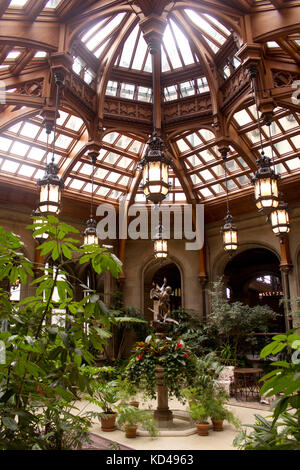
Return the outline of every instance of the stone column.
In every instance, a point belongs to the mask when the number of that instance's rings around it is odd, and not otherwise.
[[[168,425],[172,422],[173,418],[172,412],[169,410],[168,403],[168,389],[164,382],[164,368],[160,366],[156,366],[157,390],[157,408],[154,413],[154,417],[157,422],[160,428],[164,427],[168,427]]]

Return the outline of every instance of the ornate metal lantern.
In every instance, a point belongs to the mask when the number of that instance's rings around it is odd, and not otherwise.
[[[156,259],[160,259],[167,258],[168,254],[168,243],[166,238],[164,237],[162,224],[160,225],[157,233],[154,239],[154,255]]]
[[[59,215],[61,208],[61,194],[64,186],[63,182],[58,175],[59,169],[58,165],[54,162],[56,131],[56,125],[58,114],[58,109],[60,89],[62,85],[62,77],[58,72],[54,77],[57,88],[54,127],[54,134],[52,150],[52,158],[50,163],[46,165],[45,174],[42,179],[38,181],[38,186],[40,190],[40,199],[38,207],[43,216],[46,215]],[[46,126],[47,138],[47,154],[48,152],[48,144],[49,134],[51,131],[51,126]]]
[[[92,245],[97,244],[99,243],[99,239],[98,239],[96,227],[97,227],[97,222],[92,218],[90,218],[87,222],[87,226],[84,232],[84,245]]]
[[[271,212],[270,216],[270,220],[273,232],[278,236],[283,236],[288,233],[289,233],[290,229],[289,217],[288,210],[288,204],[283,202],[284,201],[280,200],[278,206],[275,210]]]
[[[53,161],[46,166],[45,176],[37,182],[40,189],[40,199],[38,207],[42,215],[59,215],[61,208],[61,194],[64,186],[63,182],[58,175],[59,168]]]
[[[151,201],[156,204],[160,203],[165,198],[169,191],[169,166],[171,162],[162,150],[164,145],[160,137],[158,137],[156,132],[153,133],[147,144],[147,148],[146,153],[141,163],[143,170],[143,188],[146,199]]]
[[[238,231],[237,227],[233,224],[233,218],[230,214],[228,212],[225,218],[225,223],[221,230],[221,232],[223,235],[223,246],[225,251],[230,254],[234,253],[237,250],[238,246]]]
[[[91,197],[90,216],[89,220],[87,222],[87,226],[84,232],[84,245],[92,245],[99,244],[99,241],[97,233],[97,223],[93,216],[93,209],[94,187],[94,180],[95,166],[98,154],[96,152],[92,151],[90,154],[92,161],[92,186]]]
[[[278,207],[279,202],[278,195],[278,182],[279,176],[275,174],[274,170],[271,167],[271,163],[269,157],[265,156],[262,150],[261,156],[257,161],[258,169],[253,179],[254,187],[255,200],[256,206],[259,211],[269,212]]]

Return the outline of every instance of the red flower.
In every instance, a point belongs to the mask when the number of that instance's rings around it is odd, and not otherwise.
[[[184,358],[188,358],[190,356],[186,353],[184,353]]]
[[[142,355],[136,355],[136,356],[140,361],[142,359]]]
[[[183,347],[182,343],[181,342],[177,342],[176,347],[176,349]]]

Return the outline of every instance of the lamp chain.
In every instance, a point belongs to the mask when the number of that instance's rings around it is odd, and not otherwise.
[[[224,151],[222,154],[224,165],[225,180],[226,194],[226,198],[227,212],[227,216],[230,213],[229,208],[229,202],[228,189],[227,172],[227,167],[226,163],[227,155],[227,151]]]
[[[58,114],[59,96],[60,90],[61,84],[62,84],[59,76],[57,74],[55,77],[57,89],[56,96],[55,114],[54,125],[54,134],[52,148],[52,163],[54,163],[55,145],[56,136],[57,120]]]
[[[262,154],[264,154],[263,146],[262,141],[261,125],[259,117],[258,105],[257,96],[256,73],[252,73],[251,78],[252,78],[253,88],[254,97],[256,109],[257,117],[258,128],[259,132],[260,144]]]

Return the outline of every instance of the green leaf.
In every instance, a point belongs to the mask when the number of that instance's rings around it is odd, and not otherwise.
[[[12,431],[16,431],[18,429],[18,425],[14,419],[9,417],[2,417],[2,421],[3,425]]]

